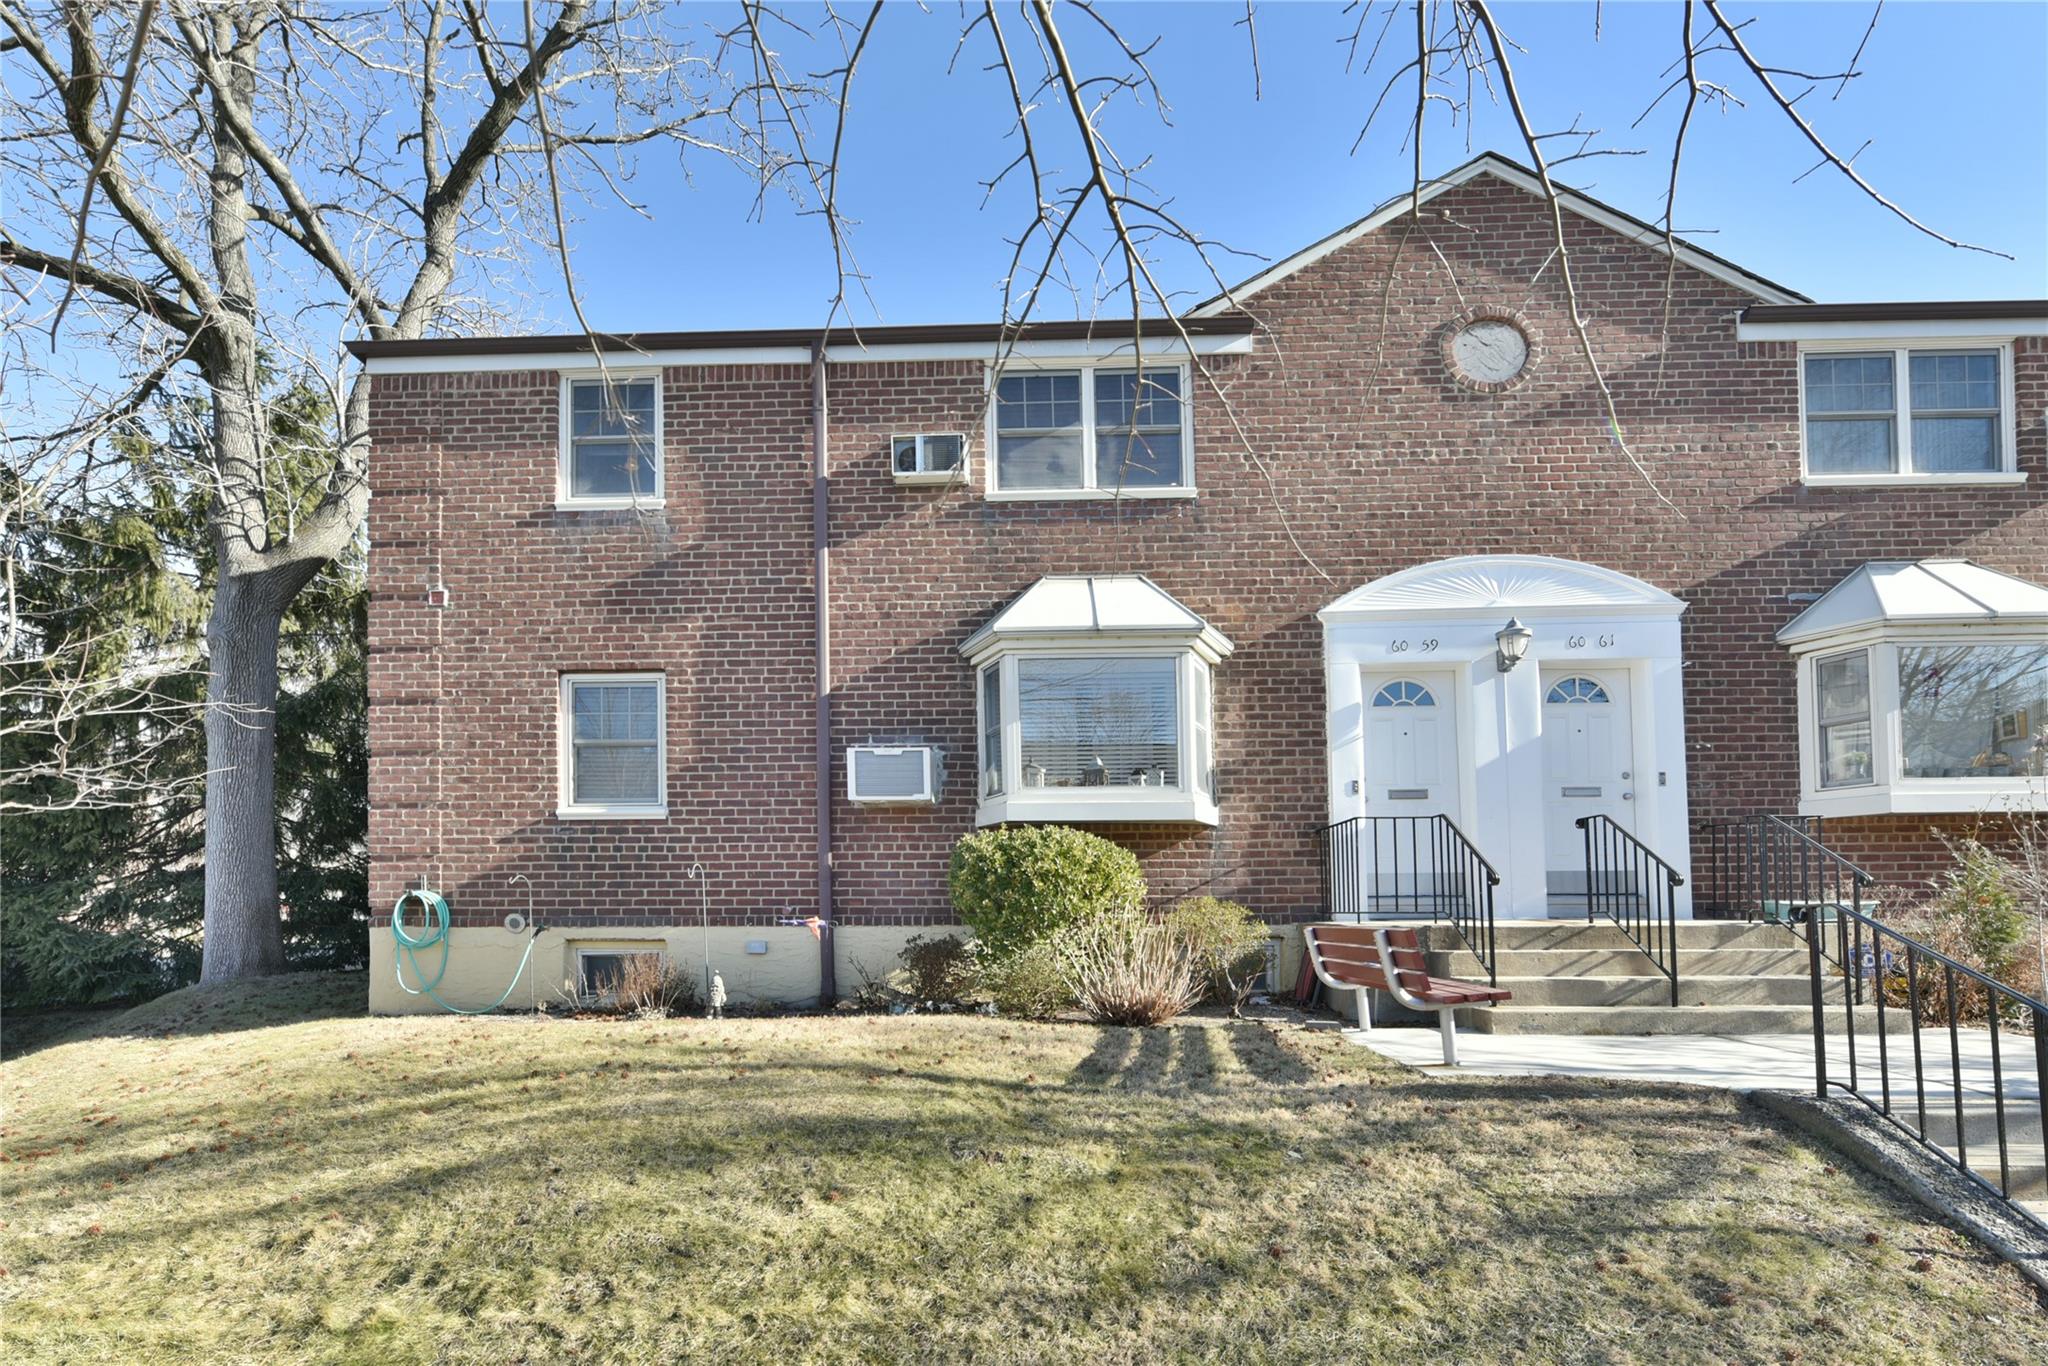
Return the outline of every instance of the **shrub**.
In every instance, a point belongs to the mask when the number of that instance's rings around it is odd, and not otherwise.
[[[975,962],[967,944],[961,937],[950,935],[935,939],[913,936],[906,941],[901,957],[902,967],[899,974],[901,990],[915,1003],[957,1005],[973,994],[976,984]]]
[[[1974,838],[1946,841],[1955,862],[1930,900],[1883,919],[1905,933],[2019,991],[2038,996],[2043,988],[2044,934],[2048,928],[2028,913],[2023,894],[2030,865],[2024,843],[2010,859]],[[1918,992],[1922,1024],[1946,1025],[1949,1008],[1944,977],[1933,964],[1920,965]],[[1989,992],[1972,978],[1957,974],[1955,1011],[1959,1022],[1981,1023],[1989,1017]],[[1883,947],[1893,960],[1882,984],[1888,1005],[1909,1006],[1912,994],[1901,949],[1887,940]],[[2029,1021],[2013,1019],[2009,1008],[2001,1017],[2001,1025],[2024,1029]]]
[[[1144,903],[1146,885],[1135,855],[1105,839],[1067,826],[1004,826],[967,835],[954,846],[948,878],[953,904],[963,923],[973,930],[985,953],[997,959],[1046,940],[1063,929],[1111,914],[1136,912]]]
[[[694,977],[681,971],[665,953],[648,952],[628,954],[612,988],[611,1002],[614,1009],[623,1014],[642,1016],[667,1016],[694,1013],[701,1008]]]
[[[1253,917],[1248,908],[1236,902],[1204,896],[1182,900],[1166,916],[1163,923],[1185,936],[1202,961],[1208,1001],[1228,1006],[1236,1015],[1265,969],[1269,929]]]
[[[975,963],[979,990],[1003,1016],[1030,1019],[1046,1019],[1076,1004],[1062,971],[1053,944],[1040,941],[999,958],[977,952]]]
[[[1204,987],[1204,958],[1186,934],[1171,926],[1150,922],[1139,913],[1127,912],[1079,923],[1061,932],[1053,942],[1063,978],[1079,1005],[1096,1023],[1147,1026],[1179,1016],[1201,997]]]

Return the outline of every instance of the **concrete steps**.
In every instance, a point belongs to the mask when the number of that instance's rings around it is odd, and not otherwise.
[[[1684,922],[1675,927],[1680,979],[1679,1005],[1670,1005],[1670,982],[1618,925],[1581,919],[1497,922],[1494,936],[1498,985],[1514,994],[1507,1005],[1458,1011],[1460,1027],[1487,1034],[1718,1035],[1810,1033],[1812,1026],[1808,951],[1803,941],[1786,927],[1742,922]],[[1486,970],[1449,925],[1421,927],[1431,973],[1483,982]],[[1856,1029],[1874,1038],[1880,1022],[1873,1006],[1856,1012]],[[1847,1029],[1847,1015],[1831,1002],[1826,1029],[1837,1034]],[[1893,1034],[1910,1028],[1900,1012],[1890,1012],[1885,1025]]]

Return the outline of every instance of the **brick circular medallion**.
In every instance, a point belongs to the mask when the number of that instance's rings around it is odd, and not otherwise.
[[[1481,306],[1465,311],[1444,330],[1442,345],[1443,361],[1452,378],[1462,386],[1480,393],[1502,393],[1523,383],[1534,370],[1541,356],[1540,344],[1524,316],[1510,309]]]

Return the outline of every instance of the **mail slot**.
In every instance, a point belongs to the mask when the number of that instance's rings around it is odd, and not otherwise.
[[[1393,800],[1427,800],[1430,791],[1426,788],[1393,788],[1388,790],[1388,799]]]
[[[1562,796],[1569,798],[1599,798],[1602,794],[1602,788],[1598,786],[1564,786],[1562,790]]]

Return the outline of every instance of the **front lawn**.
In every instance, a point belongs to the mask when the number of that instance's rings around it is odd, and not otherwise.
[[[302,1010],[359,1009],[361,979],[303,978],[165,999],[95,1034],[2,1064],[0,1342],[7,1360],[543,1361],[624,1359],[1049,1361],[1498,1359],[1967,1361],[2048,1359],[2048,1316],[2019,1276],[1873,1181],[1724,1092],[1555,1080],[1424,1081],[1322,1031],[1223,1023],[1141,1031],[952,1016],[662,1022],[324,1018],[274,1024]]]

